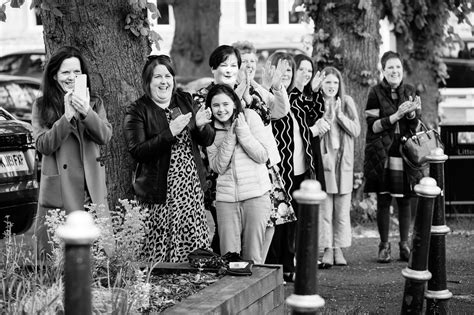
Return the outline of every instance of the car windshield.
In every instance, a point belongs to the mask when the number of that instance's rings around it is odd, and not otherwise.
[[[20,109],[30,110],[34,101],[41,93],[39,89],[30,85],[12,82],[0,82],[0,106],[7,110],[11,112]]]

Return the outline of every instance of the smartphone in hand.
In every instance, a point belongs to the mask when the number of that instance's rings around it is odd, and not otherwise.
[[[182,115],[182,113],[179,107],[176,107],[172,109],[171,114],[171,119],[173,120],[177,118],[178,116]]]
[[[75,79],[74,90],[74,94],[78,95],[80,97],[85,100],[87,96],[87,75],[85,74],[78,74]]]

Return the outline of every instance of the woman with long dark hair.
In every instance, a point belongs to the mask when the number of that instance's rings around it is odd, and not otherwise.
[[[105,217],[109,217],[105,176],[105,169],[99,147],[108,143],[112,136],[112,126],[107,120],[104,105],[101,98],[93,92],[86,63],[80,51],[73,47],[66,46],[57,50],[50,58],[45,68],[42,83],[43,96],[38,98],[33,106],[32,119],[36,148],[42,155],[41,181],[38,204],[39,208],[37,217],[36,230],[40,250],[49,250],[44,219],[47,210],[59,208],[65,210],[67,214],[75,210],[84,210],[84,205],[91,204],[103,205],[103,210],[99,214]],[[74,90],[76,75],[87,74],[87,93],[85,97]]]

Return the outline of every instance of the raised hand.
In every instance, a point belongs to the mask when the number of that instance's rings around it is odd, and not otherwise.
[[[71,99],[72,91],[70,91],[66,93],[64,97],[64,104],[65,112],[64,114],[67,120],[70,121],[74,117],[77,112],[71,104]]]
[[[246,78],[245,80],[246,84],[244,92],[242,97],[245,102],[246,107],[247,106],[251,105],[252,101],[252,97],[250,94],[250,88],[251,82],[250,75],[250,71],[247,71],[246,74]]]
[[[277,64],[277,66],[273,75],[272,80],[272,85],[271,85],[273,89],[280,89],[280,88],[282,84],[282,77],[286,70],[289,66],[289,64],[288,60],[286,60],[280,59]]]
[[[312,89],[315,92],[319,90],[321,86],[321,84],[325,77],[325,73],[321,73],[319,70],[315,75],[311,83]]]
[[[276,67],[271,65],[271,61],[267,61],[264,66],[262,72],[262,85],[265,89],[269,90],[272,85],[272,82],[274,74],[276,70]]]
[[[186,127],[190,120],[192,116],[192,113],[186,113],[188,114],[180,115],[173,120],[170,121],[169,126],[171,132],[173,136],[175,136],[182,132],[182,130]]]
[[[86,94],[86,99],[82,99],[78,94],[72,93],[71,98],[71,104],[74,109],[79,113],[85,117],[90,109],[90,97],[89,90],[87,87]]]
[[[207,124],[211,122],[212,113],[210,108],[205,108],[205,106],[201,106],[196,114],[196,119],[195,117],[196,122],[196,126],[200,129],[206,125]]]

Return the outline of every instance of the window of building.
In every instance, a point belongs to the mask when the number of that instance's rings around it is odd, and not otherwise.
[[[36,25],[43,25],[42,22],[41,16],[40,13],[40,9],[38,8],[34,8],[35,15],[36,21]]]
[[[293,0],[294,1],[290,1],[289,12],[289,23],[291,24],[295,24],[300,23],[301,20],[304,14],[304,9],[303,5],[295,5],[295,1]]]
[[[170,14],[169,5],[165,3],[166,4],[157,4],[157,7],[161,17],[158,18],[157,23],[158,24],[160,25],[167,24],[165,25],[170,24]]]
[[[278,0],[267,0],[267,24],[278,24],[279,22],[279,9]]]
[[[247,24],[256,24],[256,0],[246,0],[245,4],[246,6],[246,10]]]

